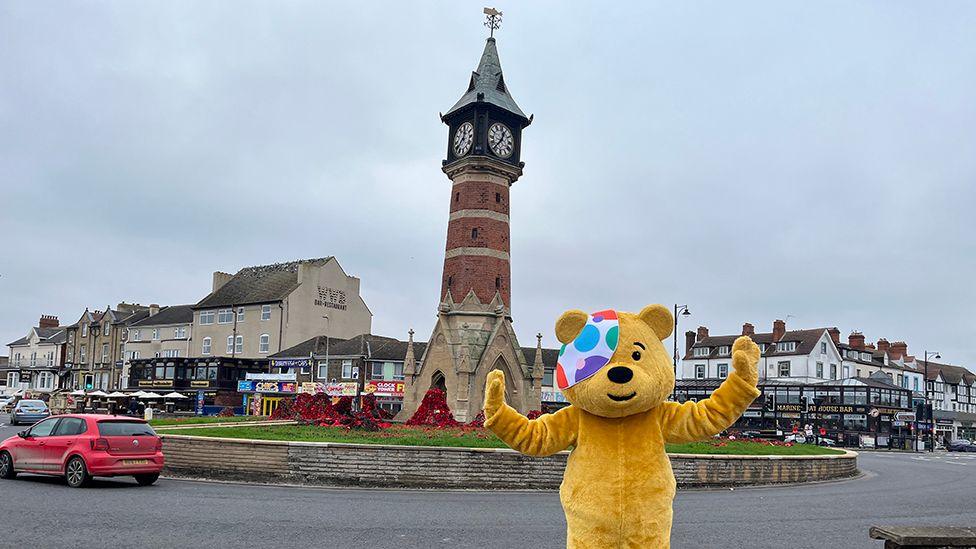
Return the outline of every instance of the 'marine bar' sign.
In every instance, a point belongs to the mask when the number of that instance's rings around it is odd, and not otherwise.
[[[346,310],[347,308],[345,291],[337,289],[318,286],[318,296],[314,301],[315,305],[338,310]]]

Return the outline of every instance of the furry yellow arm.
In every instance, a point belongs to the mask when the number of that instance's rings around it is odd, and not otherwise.
[[[485,426],[494,433],[511,448],[531,456],[547,456],[566,449],[575,444],[578,430],[578,413],[573,405],[566,407],[553,414],[545,414],[534,420],[530,420],[504,402],[504,375],[499,369],[489,373],[486,383],[485,412],[486,417]]]
[[[733,424],[745,410],[760,394],[756,386],[758,379],[757,367],[760,355],[759,347],[748,337],[742,336],[735,341],[732,351],[734,371],[709,398],[698,402],[689,401],[682,404],[667,401],[661,405],[661,428],[666,442],[688,442],[704,439],[719,433]]]

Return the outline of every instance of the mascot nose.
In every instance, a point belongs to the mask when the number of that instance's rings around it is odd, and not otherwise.
[[[617,366],[610,369],[607,374],[608,378],[615,383],[621,384],[629,382],[633,376],[633,372],[630,368],[622,366]]]

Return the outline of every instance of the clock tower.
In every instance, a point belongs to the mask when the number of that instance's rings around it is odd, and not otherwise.
[[[522,130],[533,121],[519,107],[510,93],[502,71],[494,37],[489,37],[477,68],[471,75],[465,92],[441,119],[448,127],[447,156],[441,166],[450,181],[449,217],[437,321],[425,352],[418,364],[404,364],[405,394],[401,418],[410,418],[429,388],[435,387],[446,391],[448,404],[459,421],[470,421],[482,410],[485,379],[489,370],[500,369],[506,373],[507,402],[523,413],[540,408],[542,367],[530,367],[518,343],[512,324],[510,249],[510,189],[522,174],[521,147]],[[489,13],[489,21],[493,30],[498,26]]]

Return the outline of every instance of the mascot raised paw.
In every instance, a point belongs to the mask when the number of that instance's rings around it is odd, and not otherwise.
[[[757,389],[759,349],[749,337],[738,337],[733,346],[733,371],[709,399],[680,404],[666,400],[674,388],[674,367],[661,341],[672,333],[673,314],[663,305],[650,305],[636,314],[609,310],[588,314],[578,310],[566,311],[556,323],[556,333],[561,345],[555,380],[571,405],[531,421],[504,402],[504,374],[493,370],[486,380],[485,425],[513,449],[532,456],[546,456],[572,447],[559,493],[567,523],[567,548],[669,548],[675,481],[664,444],[708,439],[732,425],[759,393]]]

